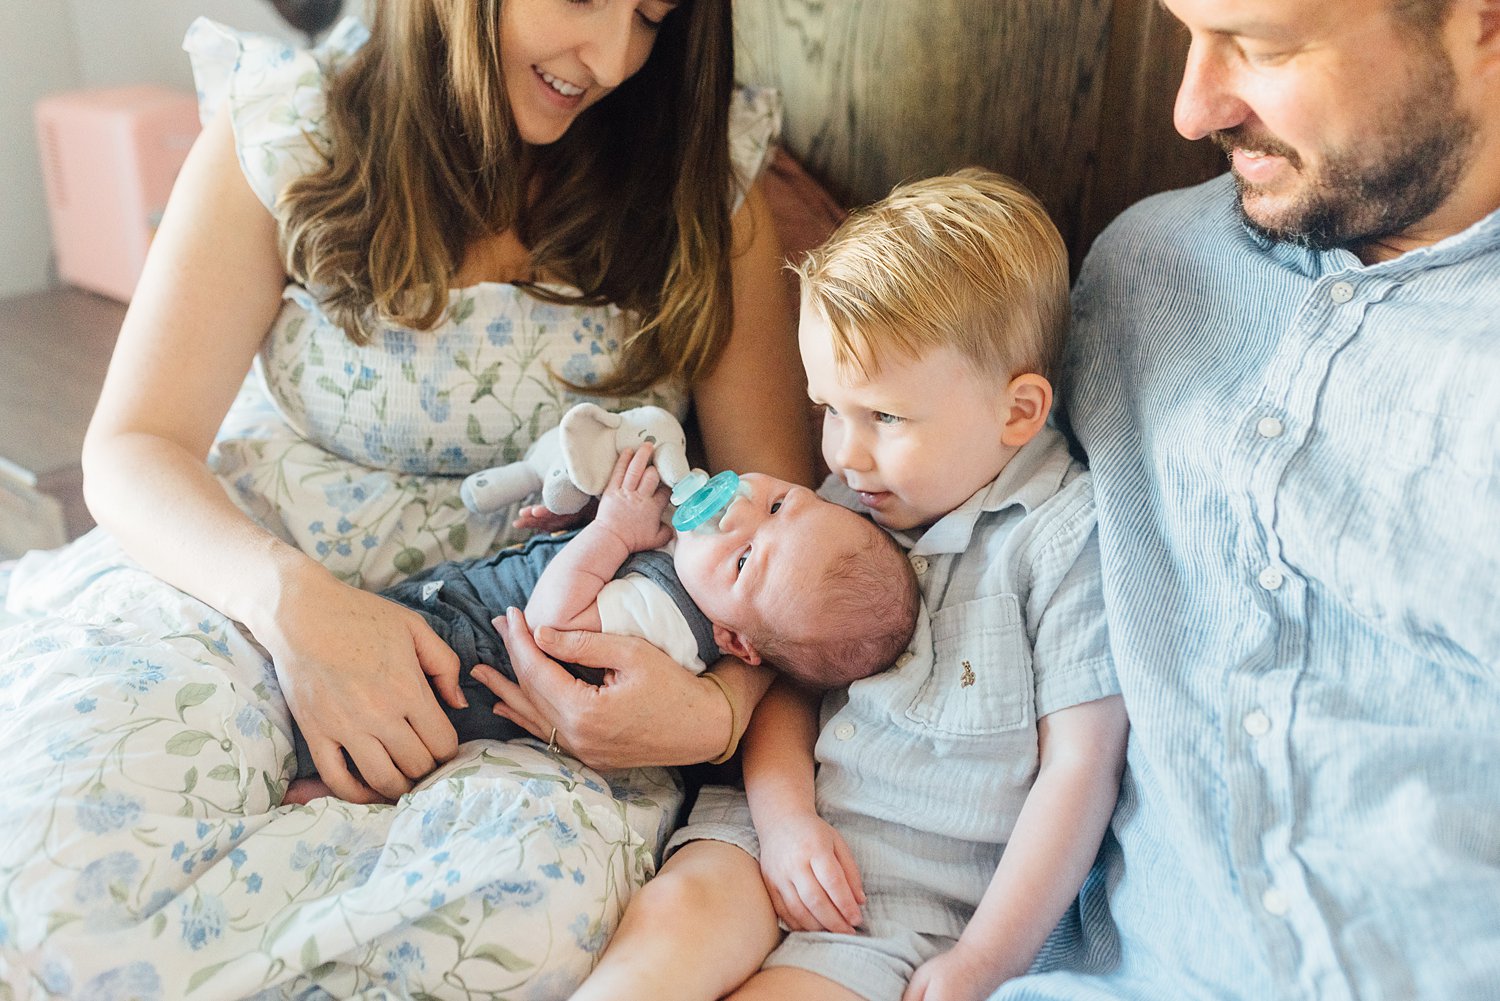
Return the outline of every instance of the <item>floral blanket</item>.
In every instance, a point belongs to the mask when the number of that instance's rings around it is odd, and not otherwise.
[[[220,614],[138,568],[100,531],[61,551],[31,554],[0,577],[7,613],[22,620],[0,632],[0,758],[6,769],[0,808],[0,999],[62,996],[77,999],[487,997],[556,999],[589,971],[633,889],[652,874],[659,845],[681,799],[675,776],[663,769],[597,774],[530,741],[473,743],[394,806],[360,806],[326,798],[302,807],[279,806],[289,773],[288,716],[269,663],[258,646]]]

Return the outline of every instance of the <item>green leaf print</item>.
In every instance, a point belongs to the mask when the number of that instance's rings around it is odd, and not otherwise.
[[[425,557],[422,551],[414,547],[408,547],[397,553],[393,560],[394,568],[404,574],[411,574],[421,569],[425,562]]]
[[[317,386],[325,391],[342,399],[347,399],[348,393],[329,377],[325,375],[319,376],[316,382]]]
[[[457,552],[462,552],[466,549],[468,532],[467,525],[463,523],[452,525],[448,532],[448,542]]]
[[[169,739],[166,746],[168,753],[179,756],[193,756],[199,753],[205,743],[215,739],[211,734],[198,730],[189,730],[178,734]]]
[[[188,992],[194,992],[232,960],[226,960],[200,969],[191,976],[188,983]]]
[[[517,972],[535,967],[535,963],[525,959],[496,944],[487,944],[476,949],[472,955],[477,959],[487,960],[500,966],[508,972]]]
[[[490,444],[484,438],[482,432],[482,427],[476,415],[472,413],[467,416],[466,432],[468,440],[474,444],[483,446]]]
[[[176,709],[179,719],[183,717],[184,710],[201,704],[211,697],[218,687],[212,684],[195,683],[186,685],[179,691],[176,697]]]

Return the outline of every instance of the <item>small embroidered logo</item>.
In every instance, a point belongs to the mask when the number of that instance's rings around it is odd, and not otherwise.
[[[976,677],[969,661],[965,660],[962,663],[963,670],[961,680],[961,686],[966,688],[971,686],[976,682]]]

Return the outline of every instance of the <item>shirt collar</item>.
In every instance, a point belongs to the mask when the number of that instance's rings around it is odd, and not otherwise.
[[[909,548],[912,554],[950,554],[964,551],[968,546],[975,527],[981,515],[1018,505],[1029,513],[1056,494],[1061,487],[1072,462],[1065,440],[1051,425],[1045,425],[1036,436],[1016,453],[996,477],[953,511],[942,517],[918,536],[903,532],[892,533],[900,544]]]

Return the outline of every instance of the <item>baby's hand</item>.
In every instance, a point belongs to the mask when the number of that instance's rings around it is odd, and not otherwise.
[[[824,931],[852,934],[862,920],[860,909],[865,900],[858,869],[843,838],[832,826],[811,812],[801,816],[781,819],[772,830],[760,832],[762,877],[779,918],[792,931]]]
[[[671,537],[671,529],[661,520],[668,501],[668,490],[661,484],[658,471],[651,462],[652,446],[647,443],[635,450],[627,449],[621,452],[613,469],[609,483],[600,499],[596,523],[603,525],[620,538],[631,552],[640,552],[664,545]]]

